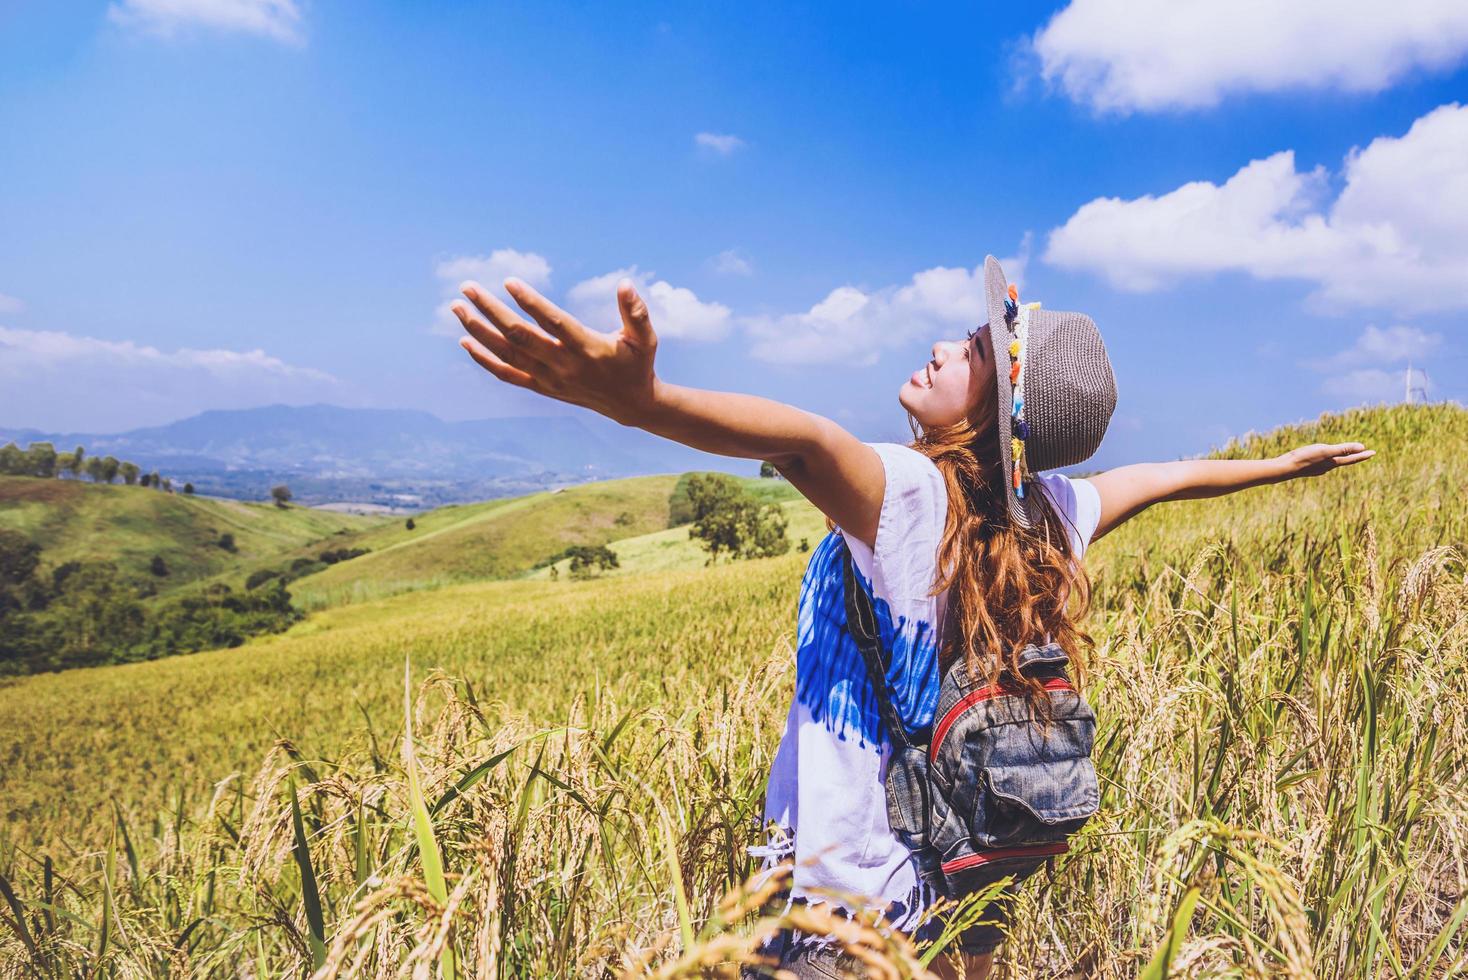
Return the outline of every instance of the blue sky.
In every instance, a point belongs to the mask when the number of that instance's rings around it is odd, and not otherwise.
[[[835,418],[866,440],[906,438],[896,391],[941,337],[957,337],[983,320],[973,273],[988,252],[1000,255],[1028,298],[1093,315],[1107,340],[1122,394],[1097,465],[1198,453],[1230,435],[1382,398],[1400,399],[1409,361],[1428,397],[1466,400],[1468,384],[1468,16],[1459,0],[1408,0],[1395,6],[1305,2],[1252,12],[1226,4],[1093,0],[1047,5],[350,4],[320,0],[117,0],[111,3],[0,3],[0,423],[109,432],[217,408],[283,402],[424,408],[451,419],[574,411],[501,384],[469,363],[441,311],[462,274],[521,274],[608,329],[614,272],[633,269],[653,303],[662,377],[688,385],[765,394]]]

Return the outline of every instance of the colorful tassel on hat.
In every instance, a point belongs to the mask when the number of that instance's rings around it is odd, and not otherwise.
[[[1010,378],[1012,389],[1011,464],[1013,489],[1017,499],[1024,500],[1023,474],[1025,459],[1025,441],[1031,433],[1027,422],[1023,417],[1024,407],[1024,383],[1030,313],[1039,308],[1039,303],[1030,303],[1020,306],[1018,300],[1018,290],[1016,284],[1009,284],[1005,301],[1006,312],[1013,320],[1014,336],[1007,348],[1011,357]]]

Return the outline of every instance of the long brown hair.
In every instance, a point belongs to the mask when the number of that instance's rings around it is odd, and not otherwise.
[[[1027,487],[1036,504],[1030,513],[1039,515],[1028,530],[1015,526],[1008,518],[1007,488],[999,462],[996,431],[991,423],[979,431],[967,418],[952,425],[922,428],[909,413],[914,440],[910,447],[930,458],[943,475],[947,487],[948,517],[939,549],[939,576],[930,595],[949,589],[947,614],[941,634],[939,666],[944,673],[962,654],[973,679],[1021,686],[1034,716],[1048,721],[1050,702],[1042,680],[1023,676],[1019,670],[1019,655],[1028,644],[1056,643],[1069,655],[1071,676],[1078,687],[1093,640],[1078,624],[1089,608],[1091,581],[1075,557],[1065,523],[1037,484]]]

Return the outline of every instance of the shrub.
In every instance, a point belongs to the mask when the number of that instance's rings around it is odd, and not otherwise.
[[[249,575],[246,580],[245,587],[248,590],[254,590],[262,584],[269,581],[281,577],[280,571],[271,569],[259,569]]]

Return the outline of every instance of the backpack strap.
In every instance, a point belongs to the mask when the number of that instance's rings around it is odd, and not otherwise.
[[[843,550],[843,569],[848,632],[856,643],[864,661],[869,679],[879,703],[882,719],[898,748],[908,748],[912,744],[889,696],[886,678],[886,660],[881,646],[880,629],[871,600],[858,581],[849,547]]]

